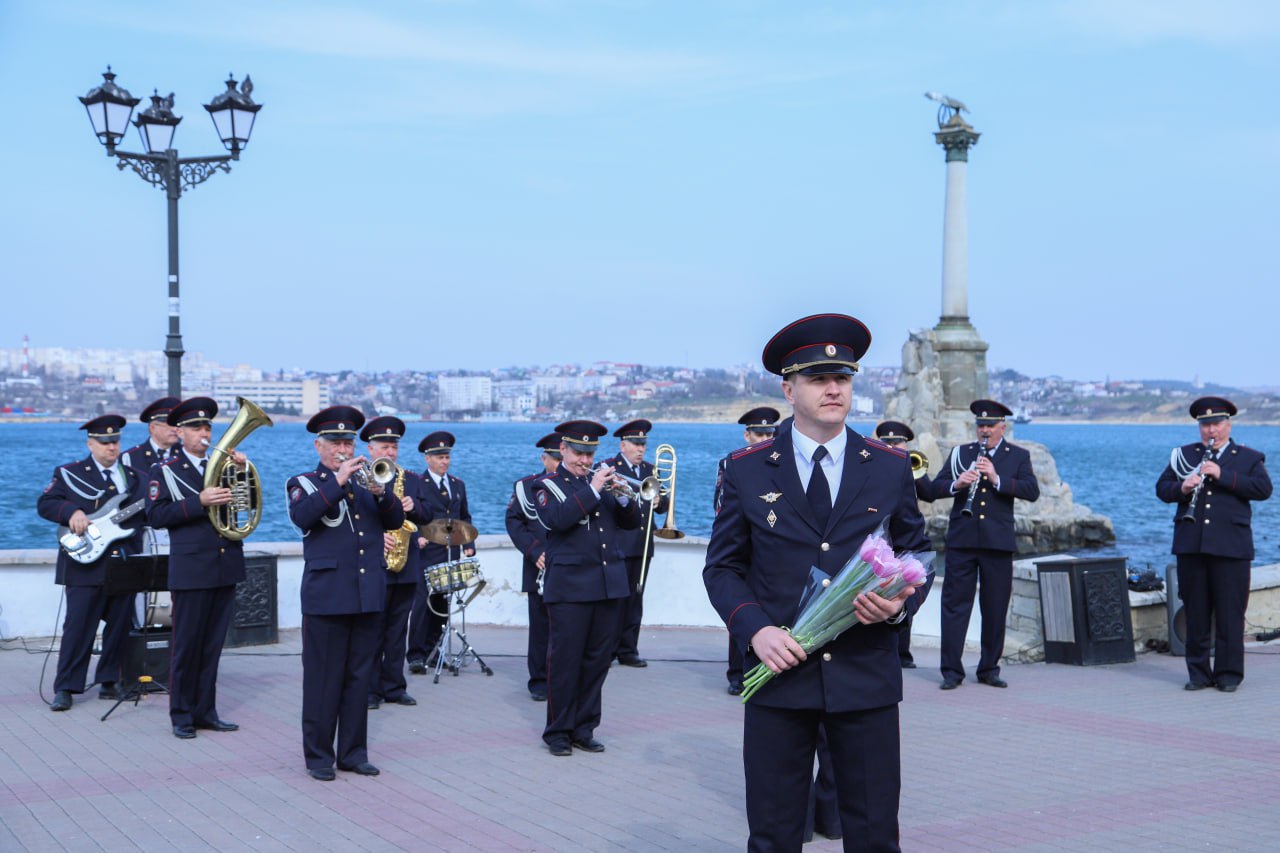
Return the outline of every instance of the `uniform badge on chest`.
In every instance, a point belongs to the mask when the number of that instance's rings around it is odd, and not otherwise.
[[[775,513],[771,510],[766,517],[766,520],[770,527],[770,529],[774,527],[777,521],[777,517]]]
[[[758,496],[767,503],[771,504],[777,501],[782,495],[782,493],[774,492],[771,492]]]

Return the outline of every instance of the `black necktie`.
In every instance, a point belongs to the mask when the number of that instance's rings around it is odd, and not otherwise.
[[[104,468],[102,471],[102,475],[108,489],[116,489],[116,483],[110,468]]]
[[[199,468],[201,475],[204,475],[206,470],[206,464],[207,460],[202,458],[199,462]]]
[[[813,455],[813,469],[806,494],[820,530],[825,530],[832,508],[832,501],[829,483],[825,475],[821,462],[829,454],[824,445],[819,445]]]
[[[439,484],[441,496],[447,505],[449,501],[450,497],[445,478],[441,476]]]

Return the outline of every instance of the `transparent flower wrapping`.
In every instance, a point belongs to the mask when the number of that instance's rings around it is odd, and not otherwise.
[[[893,599],[909,586],[921,586],[932,573],[933,552],[911,552],[895,554],[890,543],[886,525],[883,521],[876,531],[868,535],[861,546],[844,566],[833,576],[811,566],[808,581],[801,596],[795,625],[786,629],[808,655],[835,639],[847,629],[859,623],[853,608],[853,601],[864,592],[873,592],[886,599]],[[743,703],[776,675],[762,662],[751,669],[744,678]]]

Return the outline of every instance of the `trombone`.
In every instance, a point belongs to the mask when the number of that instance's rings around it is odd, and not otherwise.
[[[675,503],[677,456],[674,447],[669,444],[662,444],[655,450],[654,475],[645,480],[641,487],[652,482],[656,484],[656,489],[649,490],[656,497],[667,496],[668,502],[665,524],[654,531],[653,524],[656,500],[645,498],[650,501],[645,530],[645,542],[641,565],[641,571],[636,590],[642,593],[646,580],[651,536],[674,541],[685,537],[685,533],[675,528]],[[643,489],[640,496],[644,497]]]

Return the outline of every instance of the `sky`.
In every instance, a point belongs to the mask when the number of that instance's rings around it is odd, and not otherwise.
[[[6,82],[0,244],[6,310],[0,315],[0,345],[163,348],[168,319],[165,195],[108,159],[77,99],[98,84],[108,63],[134,97],[175,92],[180,156],[223,153],[202,104],[248,72],[262,110],[241,161],[182,195],[180,213],[182,335],[186,349],[227,364],[316,369],[450,369],[612,361],[704,367],[755,364],[768,337],[798,316],[834,310],[861,318],[874,334],[865,364],[896,365],[909,330],[934,325],[940,312],[945,165],[928,90],[962,99],[981,138],[968,161],[969,316],[989,345],[988,366],[1077,379],[1194,379],[1236,386],[1277,386],[1280,112],[1280,5],[1261,0],[1079,0],[1075,2],[800,2],[796,0],[389,0],[375,4],[321,0],[228,0],[217,4],[0,1],[0,74]],[[120,147],[141,150],[134,131]]]

